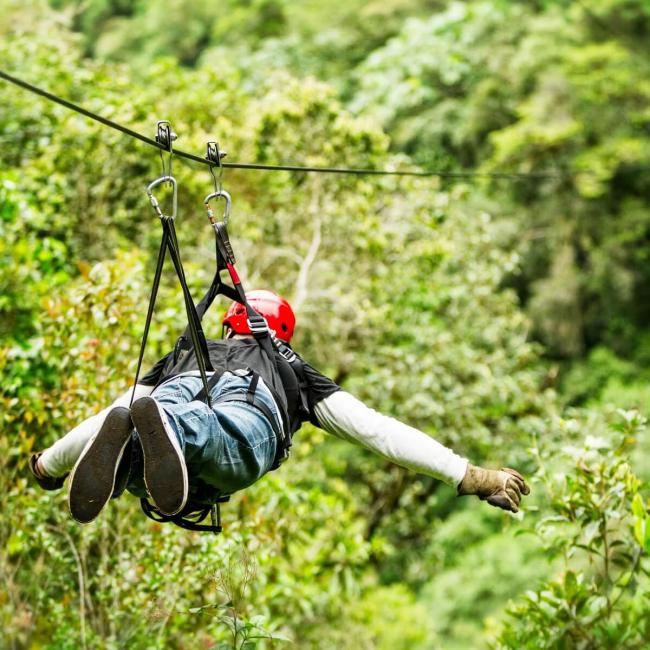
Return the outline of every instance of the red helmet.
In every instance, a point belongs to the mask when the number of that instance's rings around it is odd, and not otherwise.
[[[255,290],[246,293],[246,297],[252,308],[266,319],[270,329],[274,330],[277,338],[289,344],[295,328],[295,315],[289,303],[280,296],[269,290]],[[248,322],[246,309],[240,302],[233,302],[227,311],[222,322],[238,334],[250,334],[251,332]]]

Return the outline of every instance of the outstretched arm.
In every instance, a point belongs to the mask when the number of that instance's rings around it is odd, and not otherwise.
[[[456,488],[459,495],[475,495],[492,505],[517,513],[522,494],[528,494],[529,490],[523,478],[514,470],[492,470],[476,467],[426,434],[391,417],[382,414],[368,407],[349,393],[342,391],[337,391],[317,403],[314,408],[316,418],[323,429],[340,438],[356,443],[405,468],[439,479]]]
[[[132,388],[117,399],[108,407],[97,414],[88,418],[74,428],[50,447],[38,456],[35,466],[35,470],[46,476],[53,477],[63,477],[71,471],[88,441],[98,432],[111,409],[117,406],[129,406],[134,389]],[[150,394],[155,386],[136,384],[134,399]]]
[[[317,418],[323,429],[335,436],[361,445],[388,460],[406,468],[436,478],[456,487],[461,483],[469,462],[424,433],[393,418],[382,414],[370,408],[351,394],[341,390],[318,402],[314,409]]]
[[[40,486],[47,490],[59,489],[68,473],[71,471],[89,440],[99,431],[111,409],[118,406],[128,407],[131,401],[150,394],[158,382],[162,374],[166,363],[172,353],[172,351],[159,360],[150,370],[144,374],[134,388],[130,389],[113,402],[110,406],[99,413],[87,419],[69,432],[52,446],[43,452],[35,453],[30,459],[30,468]]]

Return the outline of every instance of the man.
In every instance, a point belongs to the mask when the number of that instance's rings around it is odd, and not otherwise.
[[[209,358],[215,370],[210,374],[208,403],[193,350],[175,351],[159,361],[143,379],[109,408],[83,422],[48,449],[32,457],[30,465],[38,483],[45,489],[59,489],[70,470],[69,506],[73,517],[82,524],[94,520],[109,499],[125,489],[142,498],[152,498],[157,513],[171,519],[213,503],[253,483],[285,459],[293,435],[307,419],[331,434],[360,445],[401,466],[434,477],[456,487],[458,495],[474,495],[499,508],[517,513],[522,495],[530,493],[522,476],[513,469],[493,470],[476,467],[424,433],[369,408],[298,357],[289,346],[295,328],[295,316],[288,302],[270,291],[255,291],[245,294],[250,306],[265,318],[276,342],[252,334],[245,306],[234,301],[223,319],[225,339],[208,342]]]

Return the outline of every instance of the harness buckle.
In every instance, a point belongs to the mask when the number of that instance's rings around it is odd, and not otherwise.
[[[279,454],[278,454],[275,459],[271,470],[276,470],[289,458],[290,454],[290,450],[288,446],[283,448]]]
[[[274,338],[278,352],[284,359],[290,363],[293,363],[297,358],[296,353],[289,347],[283,344],[276,338]]]
[[[247,323],[251,331],[254,336],[269,333],[269,327],[267,322],[265,318],[259,314],[252,320],[247,317]]]

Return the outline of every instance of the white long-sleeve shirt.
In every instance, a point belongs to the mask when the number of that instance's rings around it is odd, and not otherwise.
[[[382,414],[368,407],[352,395],[344,391],[338,391],[316,404],[315,411],[319,424],[329,433],[344,440],[361,445],[388,460],[413,471],[436,478],[456,487],[461,482],[466,472],[468,461],[426,434],[391,417]]]
[[[426,434],[395,419],[373,410],[345,391],[337,391],[317,403],[314,409],[318,422],[325,431],[337,437],[362,446],[384,458],[406,468],[441,480],[456,487],[465,475],[468,461]],[[132,388],[110,406],[81,423],[44,452],[40,460],[45,471],[52,476],[63,476],[72,469],[88,441],[99,431],[109,411],[116,406],[128,406],[131,400]],[[151,393],[154,387],[137,384],[134,399]]]
[[[43,452],[40,458],[40,464],[48,475],[55,477],[64,476],[73,468],[87,443],[93,436],[97,434],[111,409],[118,406],[129,407],[134,388],[132,388],[116,399],[111,405],[95,415],[88,418],[74,428]],[[155,386],[148,386],[136,383],[133,400],[151,394]]]

